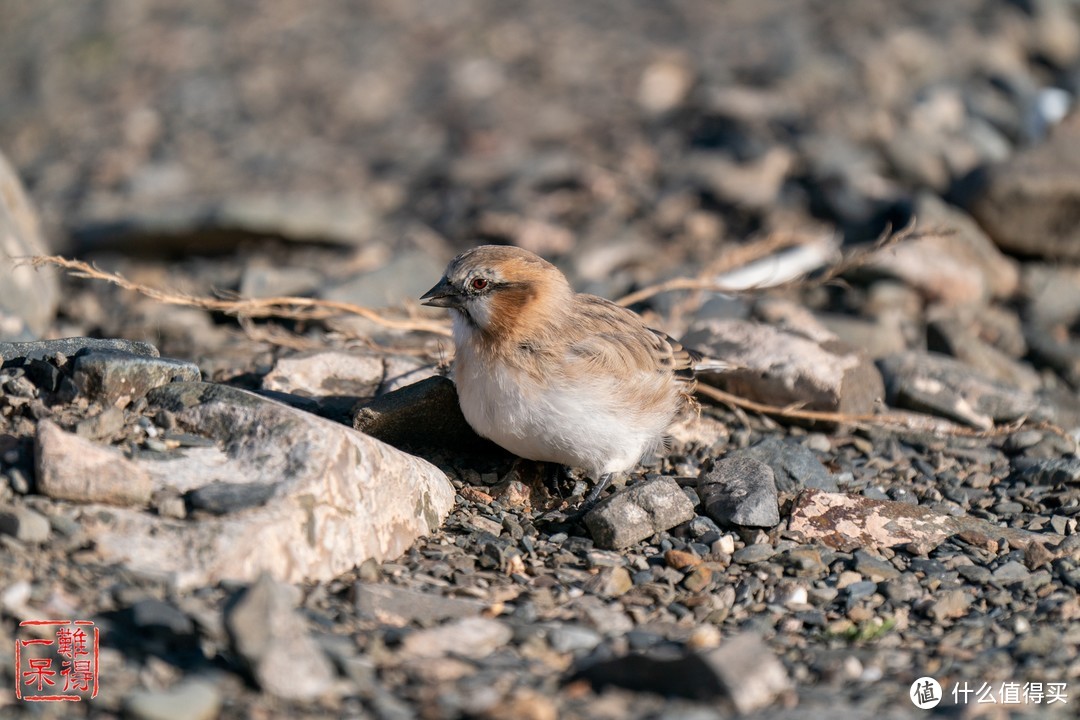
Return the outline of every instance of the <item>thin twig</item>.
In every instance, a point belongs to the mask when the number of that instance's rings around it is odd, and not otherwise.
[[[784,407],[768,405],[737,396],[708,385],[698,384],[697,392],[720,403],[767,415],[799,420],[848,424],[900,427],[911,430],[922,430],[956,436],[982,438],[996,437],[1014,432],[1023,425],[1026,419],[984,430],[976,430],[960,427],[943,419],[927,416],[923,419],[914,416],[889,413],[873,414],[852,414],[839,412],[806,410],[795,406]],[[1048,425],[1042,429],[1052,429]],[[1066,436],[1066,432],[1058,428]]]
[[[719,286],[714,277],[770,255],[779,250],[806,243],[808,238],[792,233],[775,233],[749,244],[734,247],[728,250],[696,277],[678,277],[640,289],[616,300],[616,304],[627,307],[662,293],[678,290],[710,290],[720,292],[725,292],[731,289]]]
[[[370,308],[346,302],[302,297],[241,298],[231,299],[199,297],[176,291],[158,289],[128,280],[119,274],[107,272],[85,262],[57,256],[36,256],[28,259],[34,267],[49,265],[60,267],[74,277],[104,281],[122,288],[136,292],[162,303],[200,308],[236,317],[257,318],[273,317],[300,320],[319,320],[343,314],[357,315],[383,327],[396,330],[425,332],[442,336],[451,336],[447,323],[416,318],[400,319],[389,318]]]

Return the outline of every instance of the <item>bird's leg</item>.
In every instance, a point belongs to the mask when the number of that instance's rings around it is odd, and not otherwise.
[[[559,488],[559,481],[561,474],[561,467],[558,463],[542,462],[544,483],[550,488],[558,492]]]
[[[601,493],[607,488],[611,481],[612,473],[602,475],[598,480],[597,483],[574,512],[567,517],[567,521],[572,525],[581,522],[586,514],[598,504]]]
[[[551,462],[542,462],[537,464],[542,466],[543,472],[544,483],[560,497],[563,497],[563,488],[568,485],[573,481],[570,468],[562,464]]]
[[[601,475],[593,489],[589,492],[584,501],[582,507],[586,510],[590,509],[597,504],[602,493],[610,484],[612,475],[611,473]]]

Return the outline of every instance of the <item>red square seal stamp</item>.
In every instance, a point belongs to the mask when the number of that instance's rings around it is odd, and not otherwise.
[[[92,621],[78,620],[30,620],[19,623],[32,638],[15,640],[15,698],[27,701],[76,701],[95,698],[98,692],[98,659],[99,631]]]

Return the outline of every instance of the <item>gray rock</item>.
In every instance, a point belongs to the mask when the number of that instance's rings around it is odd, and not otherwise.
[[[768,326],[791,332],[799,336],[813,340],[819,343],[827,343],[837,340],[836,336],[825,327],[814,313],[804,305],[791,300],[768,296],[757,299],[754,303],[752,310],[754,317]]]
[[[747,458],[756,460],[767,465],[772,469],[777,490],[782,493],[794,493],[806,488],[812,488],[829,491],[839,490],[836,480],[821,463],[811,450],[791,439],[772,437],[768,437],[752,446],[729,453],[726,458]]]
[[[195,489],[185,495],[186,504],[193,510],[199,510],[216,515],[224,515],[237,512],[245,509],[263,506],[270,501],[278,487],[278,483],[254,482],[223,482],[217,481]]]
[[[24,359],[50,360],[59,353],[70,359],[81,352],[90,351],[117,351],[150,357],[158,357],[159,353],[156,347],[148,343],[116,339],[99,339],[79,337],[27,342],[8,342],[0,343],[0,360],[6,363],[11,360]]]
[[[0,344],[11,342],[25,342],[34,341],[37,336],[31,329],[23,318],[0,308]]]
[[[498,537],[502,531],[502,525],[498,522],[478,515],[474,515],[465,519],[462,525],[472,531],[479,533],[486,533]]]
[[[781,555],[779,561],[797,577],[817,577],[826,573],[828,569],[827,565],[823,561],[820,549],[810,545],[792,548]]]
[[[1029,579],[1032,574],[1024,564],[1017,561],[1010,561],[1003,564],[992,571],[991,576],[992,581],[1005,585],[1010,585],[1023,582]]]
[[[52,498],[87,503],[104,503],[123,506],[133,505],[144,506],[149,502],[154,484],[150,474],[143,466],[127,458],[120,450],[100,445],[66,432],[50,421],[42,419],[38,424],[35,446],[37,485],[40,492]]]
[[[59,387],[63,377],[59,369],[51,362],[35,359],[25,359],[22,368],[32,383],[42,392],[55,392]]]
[[[14,397],[27,398],[33,398],[38,396],[37,388],[34,385],[20,368],[19,374],[13,377],[6,373],[4,379],[7,381],[2,384],[2,388],[5,393]]]
[[[113,350],[94,350],[78,354],[73,360],[73,377],[81,392],[91,399],[110,405],[122,398],[127,398],[129,402],[144,397],[151,389],[173,382],[197,382],[202,378],[199,369],[194,363],[166,358],[154,357]]]
[[[654,534],[690,520],[695,516],[693,505],[674,479],[667,477],[652,477],[624,489],[607,498],[586,514],[584,520],[597,546],[606,549],[619,549],[629,546]]]
[[[378,684],[377,668],[373,659],[370,655],[360,655],[357,651],[356,644],[353,638],[345,635],[317,635],[316,640],[338,669],[340,673],[350,680],[356,692],[366,698],[377,692]]]
[[[463,445],[488,444],[475,433],[462,414],[454,384],[445,377],[432,377],[381,396],[358,407],[354,413],[354,428],[366,434],[397,447],[446,447],[458,449]]]
[[[756,633],[746,632],[727,639],[717,648],[703,655],[703,658],[722,686],[740,714],[748,714],[772,704],[778,697],[792,692],[793,686],[784,665]]]
[[[363,617],[373,619],[385,624],[403,625],[413,622],[423,625],[429,625],[443,620],[479,616],[486,605],[474,600],[442,596],[387,584],[378,584],[366,582],[358,582],[353,586],[354,601],[357,612]]]
[[[1065,535],[1071,524],[1074,529],[1076,526],[1076,520],[1071,520],[1061,515],[1054,515],[1051,519],[1051,526],[1055,532],[1061,535]]]
[[[939,312],[932,315],[927,324],[927,347],[930,351],[950,355],[989,378],[1018,388],[1026,392],[1033,392],[1040,387],[1041,381],[1037,372],[1031,367],[1014,359],[1001,350],[986,342],[981,338],[971,313],[949,313]]]
[[[898,314],[891,314],[875,319],[865,319],[837,313],[815,313],[814,317],[831,333],[848,346],[860,348],[871,360],[905,350],[909,347],[908,336],[913,333]]]
[[[752,564],[768,560],[775,555],[775,548],[767,544],[762,543],[748,545],[736,551],[732,556],[733,562],[740,564]]]
[[[33,544],[39,544],[47,541],[51,531],[51,527],[47,518],[29,508],[19,506],[8,509],[0,510],[0,534],[9,535],[24,543]]]
[[[698,479],[698,490],[707,514],[721,525],[753,527],[772,527],[780,523],[777,490],[772,469],[767,465],[751,458],[737,457],[721,459],[703,470]]]
[[[909,352],[888,357],[878,362],[885,379],[889,403],[895,406],[938,415],[982,429],[990,429],[995,421],[1006,422],[1033,413],[1038,406],[1033,395],[982,375],[956,360],[938,354]]]
[[[1080,268],[1049,264],[1031,263],[1025,266],[1023,276],[1023,293],[1025,297],[1023,334],[1033,359],[1055,370],[1073,386],[1080,386],[1080,342],[1070,330],[1080,318]]]
[[[1012,358],[1020,360],[1027,356],[1028,348],[1025,338],[1025,328],[1027,324],[1013,308],[999,305],[992,305],[975,309],[973,319],[981,339]]]
[[[1080,258],[1080,225],[1076,221],[1076,209],[1080,204],[1080,179],[1075,171],[1080,164],[1080,114],[1074,112],[1056,128],[1046,141],[1031,149],[1018,153],[1005,162],[992,167],[987,172],[982,186],[971,201],[970,211],[1001,249],[1017,254],[1070,259]]]
[[[599,645],[602,640],[600,634],[589,628],[576,625],[561,623],[552,628],[548,634],[548,641],[554,651],[561,653],[573,653],[589,651]]]
[[[781,188],[795,161],[795,155],[788,147],[777,145],[770,148],[759,157],[748,162],[739,162],[724,153],[713,151],[693,151],[684,160],[688,181],[709,191],[722,201],[741,207],[763,208],[774,204]]]
[[[209,681],[195,678],[182,680],[166,690],[154,690],[138,689],[129,694],[123,701],[125,715],[138,720],[212,720],[218,717],[222,702],[222,697],[215,684]]]
[[[234,650],[242,658],[256,681],[264,691],[283,698],[303,701],[320,697],[329,690],[335,676],[332,664],[309,634],[305,622],[295,610],[299,594],[292,587],[275,581],[264,572],[226,611],[225,624]]]
[[[992,574],[990,570],[984,567],[977,565],[969,565],[958,568],[958,574],[966,580],[973,583],[985,583],[990,581]]]
[[[1019,656],[1026,656],[1045,657],[1056,651],[1060,650],[1069,642],[1063,638],[1060,630],[1052,627],[1036,627],[1031,632],[1021,634],[1014,642],[1013,649]]]
[[[928,300],[949,305],[982,303],[992,297],[1010,297],[1019,285],[1019,271],[1015,261],[1003,255],[972,219],[960,209],[947,205],[936,195],[924,191],[917,197],[914,210],[922,235],[914,239],[905,240],[877,253],[870,267],[892,274],[920,290]]]
[[[1080,484],[1080,459],[1072,458],[1050,458],[1038,460],[1029,461],[1019,466],[1020,477],[1026,482],[1033,485],[1049,485]]]
[[[283,580],[299,582],[331,579],[369,558],[384,560],[399,556],[420,536],[438,527],[453,505],[454,491],[444,474],[432,465],[340,425],[235,388],[201,383],[175,383],[154,389],[148,396],[152,411],[164,409],[173,413],[179,426],[211,436],[216,446],[188,448],[171,453],[167,459],[126,461],[129,470],[150,477],[149,490],[187,494],[218,482],[277,486],[265,503],[214,516],[178,519],[118,508],[107,514],[83,514],[84,527],[104,561],[122,563],[136,571],[164,576],[181,588],[211,584],[227,579],[250,581],[264,570]]]
[[[878,590],[878,583],[871,581],[861,581],[850,584],[844,588],[849,599],[857,599],[870,596]]]
[[[896,605],[912,602],[922,597],[926,592],[914,574],[903,574],[892,580],[882,583],[879,588],[888,600]]]
[[[630,590],[633,584],[628,570],[624,567],[606,567],[600,570],[597,574],[592,576],[583,584],[583,588],[586,592],[606,598],[615,598],[623,595]]]
[[[472,617],[457,620],[436,628],[410,633],[403,642],[400,653],[404,658],[440,658],[451,654],[474,659],[482,659],[508,644],[514,636],[510,627],[500,621],[479,617]]]
[[[1044,328],[1073,323],[1080,315],[1080,267],[1059,264],[1037,263],[1029,263],[1024,266],[1022,277],[1023,296],[1025,300],[1024,314],[1029,323]]]
[[[80,437],[92,440],[107,438],[120,431],[125,426],[125,418],[124,411],[110,404],[102,412],[78,422],[76,426],[76,434]]]
[[[143,632],[161,629],[165,630],[175,635],[191,635],[194,631],[194,623],[185,613],[171,604],[154,598],[145,598],[135,602],[131,608],[132,623]]]
[[[10,258],[27,258],[32,256],[49,254],[48,246],[40,227],[38,217],[18,177],[5,156],[0,152],[0,309],[5,315],[19,317],[35,335],[42,335],[53,320],[59,299],[59,284],[55,269],[48,267],[36,269],[26,264],[16,265]]]
[[[688,95],[693,84],[693,72],[686,63],[666,57],[656,60],[643,70],[637,85],[637,104],[649,113],[660,114],[673,110],[682,104]]]
[[[295,192],[225,194],[221,199],[180,198],[172,193],[165,201],[142,198],[119,209],[109,208],[90,212],[72,232],[82,248],[126,248],[151,246],[158,252],[172,248],[212,247],[219,250],[223,244],[254,238],[278,237],[295,242],[331,243],[349,246],[360,245],[372,239],[378,219],[374,209],[353,193],[349,197]]]
[[[242,230],[260,236],[270,235],[277,236],[296,242],[329,242],[350,246],[363,244],[372,238],[378,223],[376,210],[354,193],[339,196],[323,193],[265,193],[242,196],[226,197],[212,212],[212,223],[218,227]]]
[[[864,550],[860,549],[854,552],[854,569],[865,577],[876,582],[894,579],[900,575],[900,571],[890,563]]]
[[[956,619],[967,614],[973,601],[972,595],[962,590],[948,590],[935,595],[935,598],[926,609],[926,613],[931,619],[939,621]]]
[[[1059,67],[1068,67],[1080,59],[1080,22],[1070,10],[1071,6],[1050,0],[1039,0],[1032,3],[1032,13],[1035,20],[1032,37],[1029,42],[1038,47],[1052,65]],[[1038,107],[1034,112],[1040,115],[1041,125],[1053,125],[1059,118],[1058,113],[1049,107]],[[1039,94],[1055,95],[1064,92],[1058,88],[1045,88]]]
[[[361,355],[340,351],[319,351],[280,358],[269,373],[262,380],[263,389],[279,392],[291,393],[309,397],[332,396],[348,396],[362,398],[374,396],[384,378],[385,366],[383,358],[373,355]]]
[[[720,528],[716,524],[714,520],[708,517],[700,516],[696,516],[689,524],[688,529],[692,537],[700,539],[703,542],[709,542],[704,538],[708,535],[710,539],[718,538],[722,534]]]
[[[11,488],[16,494],[25,495],[29,493],[31,488],[29,480],[23,472],[18,467],[11,467],[6,474]]]
[[[314,269],[298,267],[248,266],[244,270],[240,280],[239,293],[242,297],[249,298],[286,297],[307,295],[320,286],[324,281],[323,274]]]
[[[794,332],[743,320],[714,320],[696,321],[682,341],[684,345],[702,350],[710,356],[731,363],[735,369],[719,373],[705,373],[702,379],[740,397],[775,406],[798,404],[809,410],[835,411],[858,414],[871,412],[884,394],[881,378],[873,364],[861,353],[834,340],[816,341]]]
[[[329,300],[348,302],[367,307],[385,307],[398,305],[404,301],[416,300],[432,286],[433,280],[440,277],[449,258],[438,258],[426,251],[407,251],[394,256],[389,263],[379,269],[352,277],[348,280],[323,290],[320,296]]]
[[[963,139],[944,136],[946,128],[913,126],[911,119],[890,133],[890,139],[883,149],[890,163],[903,182],[918,187],[928,187],[935,191],[943,192],[948,188],[949,172],[945,159],[945,150],[961,143]],[[915,119],[920,117],[920,105],[927,104],[913,97],[913,107],[905,110]]]
[[[1025,335],[1033,359],[1038,363],[1054,370],[1073,386],[1080,386],[1080,341],[1061,336],[1056,328],[1032,325],[1027,328]]]

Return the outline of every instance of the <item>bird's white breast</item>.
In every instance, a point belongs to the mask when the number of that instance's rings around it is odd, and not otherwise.
[[[473,335],[476,331],[465,320],[455,317],[454,330],[457,353],[454,375],[463,414],[475,431],[516,455],[533,460],[555,462],[584,469],[596,477],[605,473],[629,470],[659,442],[675,411],[677,398],[673,388],[671,402],[658,407],[629,409],[619,394],[634,391],[626,385],[628,379],[607,376],[570,378],[554,369],[549,373],[531,374],[515,363],[500,361],[490,354],[481,353]]]

